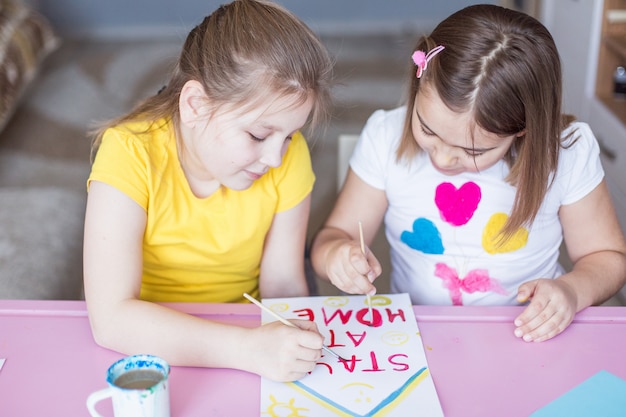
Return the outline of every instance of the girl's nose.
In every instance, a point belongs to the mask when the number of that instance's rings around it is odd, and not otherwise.
[[[441,168],[450,168],[455,166],[457,162],[457,158],[452,149],[448,149],[440,146],[435,149],[431,154],[431,158],[435,165]]]
[[[260,162],[270,167],[275,168],[280,166],[282,162],[282,158],[285,150],[286,150],[286,145],[281,142],[277,141],[267,141],[260,159]]]

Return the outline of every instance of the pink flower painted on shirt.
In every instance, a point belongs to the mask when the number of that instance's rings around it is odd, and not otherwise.
[[[453,305],[463,305],[462,298],[462,291],[467,293],[482,292],[486,292],[490,291],[504,295],[508,293],[502,287],[496,279],[489,277],[488,271],[483,269],[477,269],[469,271],[467,275],[462,279],[459,278],[456,270],[442,263],[437,263],[435,269],[435,275],[443,280],[443,284],[449,291]]]

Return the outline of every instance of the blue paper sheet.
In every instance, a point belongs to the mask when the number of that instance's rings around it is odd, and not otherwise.
[[[626,416],[626,381],[604,370],[599,372],[537,411],[533,413],[531,417],[621,417]]]

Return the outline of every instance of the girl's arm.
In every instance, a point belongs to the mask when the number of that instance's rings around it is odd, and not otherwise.
[[[151,353],[162,357],[173,365],[235,368],[253,372],[275,380],[285,381],[298,379],[311,370],[320,356],[323,340],[313,323],[299,320],[298,325],[302,330],[274,323],[251,329],[221,324],[176,311],[159,304],[140,300],[139,295],[142,276],[142,247],[146,221],[146,212],[125,194],[111,186],[93,180],[90,186],[85,221],[84,250],[84,270],[85,292],[90,321],[95,340],[102,346],[127,354],[140,353]]]
[[[606,183],[602,181],[592,192],[576,203],[561,207],[559,214],[568,253],[574,264],[572,271],[554,280],[539,279],[523,284],[518,291],[518,300],[531,299],[529,306],[516,320],[516,335],[527,340],[539,341],[551,338],[563,331],[572,321],[575,313],[591,305],[601,304],[616,293],[626,282],[626,243],[618,221]]]
[[[309,294],[304,271],[305,246],[311,199],[310,193],[306,198],[293,208],[276,214],[271,227],[266,237],[261,264],[260,279],[259,283],[261,296],[265,298],[278,297],[305,296]]]
[[[372,252],[366,248],[366,257],[362,254],[360,245],[359,220],[362,224],[365,245],[369,246],[373,240],[382,222],[384,214],[387,208],[387,201],[385,192],[368,185],[349,169],[345,183],[338,197],[333,210],[323,226],[314,239],[311,251],[312,264],[317,274],[321,277],[330,281],[341,290],[348,293],[371,294],[375,291],[375,287],[370,283],[382,273],[380,264]]]

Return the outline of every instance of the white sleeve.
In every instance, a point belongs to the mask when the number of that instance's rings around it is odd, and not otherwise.
[[[562,197],[561,204],[566,205],[577,202],[588,194],[598,186],[604,177],[604,171],[601,163],[600,156],[599,146],[595,137],[589,126],[585,123],[576,123],[572,124],[573,134],[570,142],[571,146],[561,150],[557,178],[557,183],[561,184]]]
[[[404,110],[401,108],[390,111],[378,110],[369,117],[357,143],[350,159],[350,167],[357,176],[369,185],[378,189],[384,190],[388,171],[388,164],[393,163],[398,141],[403,125]]]

